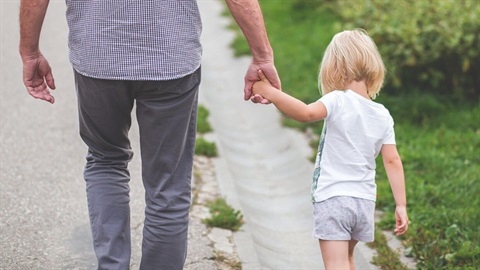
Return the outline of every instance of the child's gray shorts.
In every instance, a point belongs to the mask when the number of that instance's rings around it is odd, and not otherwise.
[[[374,239],[374,218],[375,202],[370,200],[345,196],[336,196],[321,202],[314,203],[314,218],[315,226],[313,236],[322,240],[355,240],[365,242],[372,242]]]

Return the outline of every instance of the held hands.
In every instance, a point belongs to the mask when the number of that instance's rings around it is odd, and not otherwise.
[[[267,78],[263,72],[262,70],[258,70],[257,73],[260,80],[255,82],[253,85],[252,90],[252,99],[258,96],[259,97],[266,100],[267,100],[269,104],[271,102],[265,98],[269,96],[268,92],[273,90],[274,91],[278,91],[271,83]],[[262,104],[268,104],[263,102],[262,102]]]
[[[262,96],[257,93],[252,93],[252,87],[255,82],[259,81],[258,71],[262,70],[265,75],[263,76],[268,78],[267,81],[271,82],[272,86],[281,91],[281,83],[276,69],[273,63],[274,62],[258,63],[254,61],[249,67],[245,76],[245,80],[244,99],[246,100],[250,100],[255,103],[267,104],[271,103]]]
[[[52,73],[51,68],[48,62],[39,51],[38,54],[32,57],[23,57],[23,82],[26,87],[28,92],[32,97],[43,100],[53,104],[55,101],[54,97],[50,93],[49,88],[53,90],[55,89],[55,85],[54,80]]]
[[[397,236],[399,236],[403,234],[407,231],[409,222],[407,213],[406,208],[405,206],[397,206],[395,212],[396,225],[396,229],[393,231],[395,232]]]

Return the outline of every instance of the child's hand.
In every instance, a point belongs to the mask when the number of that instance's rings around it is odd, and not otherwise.
[[[263,97],[268,99],[268,93],[271,88],[274,88],[261,70],[258,70],[258,75],[260,79],[260,81],[258,81],[253,84],[252,91],[253,95],[260,95]]]
[[[407,207],[401,206],[397,206],[395,212],[396,225],[396,229],[393,231],[395,232],[397,236],[404,234],[407,231],[409,222],[407,213],[406,208]]]

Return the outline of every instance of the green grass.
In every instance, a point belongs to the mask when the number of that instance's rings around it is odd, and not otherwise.
[[[406,177],[408,206],[410,211],[411,226],[406,238],[407,242],[411,245],[421,267],[438,269],[459,267],[480,266],[479,228],[480,230],[480,188],[479,181],[480,169],[479,165],[480,159],[478,152],[480,145],[480,129],[478,125],[480,112],[479,107],[457,107],[453,106],[443,111],[438,111],[434,117],[426,113],[419,122],[417,118],[396,121],[396,134],[398,147],[404,166]],[[377,180],[378,190],[377,207],[385,211],[385,218],[380,225],[385,228],[392,229],[394,204],[387,178],[380,160],[377,161]]]
[[[236,231],[240,228],[243,223],[243,216],[239,210],[236,210],[229,206],[223,198],[220,198],[208,203],[207,205],[210,209],[211,217],[204,220],[204,221],[208,226],[222,228],[234,231]]]
[[[196,138],[195,151],[195,155],[200,155],[210,157],[214,157],[218,156],[217,148],[215,143],[206,141],[202,136],[205,133],[211,132],[212,129],[208,121],[208,117],[209,113],[207,109],[203,106],[199,105],[198,109],[197,128],[197,132],[199,136]]]
[[[197,128],[197,132],[201,134],[210,132],[214,129],[211,128],[211,126],[208,121],[209,112],[208,111],[203,105],[199,105],[198,108],[198,113]]]
[[[399,258],[399,254],[394,251],[388,246],[386,237],[379,228],[376,228],[375,233],[375,241],[366,245],[376,250],[376,255],[374,255],[372,263],[376,265],[381,265],[381,269],[394,270],[407,270],[407,267],[402,264]]]
[[[478,100],[454,100],[450,97],[443,97],[418,92],[405,96],[394,96],[384,88],[376,101],[386,105],[394,118],[397,144],[404,166],[406,177],[408,208],[411,223],[409,231],[400,239],[411,249],[420,269],[480,269],[480,146],[480,108]],[[290,1],[261,1],[268,32],[275,54],[275,63],[282,81],[282,87],[284,91],[308,103],[317,100],[320,96],[317,86],[318,69],[324,50],[334,33],[335,26],[339,19],[334,12],[319,6],[320,1],[294,0]],[[378,191],[377,208],[384,211],[383,219],[378,225],[384,229],[394,229],[393,212],[395,205],[387,178],[380,158],[378,158],[377,175]],[[303,129],[310,126],[318,135],[321,131],[323,123],[301,124],[285,118],[285,125]],[[249,51],[243,38],[238,38],[233,45],[241,54]],[[380,267],[389,269],[386,264]],[[314,142],[313,149],[317,150]]]
[[[210,157],[214,157],[218,156],[218,152],[215,143],[206,141],[204,138],[200,137],[199,136],[196,140],[195,149],[195,155],[200,155]]]

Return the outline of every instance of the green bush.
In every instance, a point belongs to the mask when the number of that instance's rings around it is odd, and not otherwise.
[[[219,198],[207,204],[209,208],[212,215],[210,218],[204,219],[204,221],[208,226],[221,228],[228,229],[233,231],[237,231],[241,226],[244,222],[242,220],[243,216],[239,210],[236,210],[229,206],[223,198]]]
[[[366,29],[375,41],[384,59],[388,70],[387,75],[386,87],[398,92],[416,90],[429,91],[436,94],[445,94],[458,99],[465,98],[472,98],[478,102],[480,89],[480,5],[477,0],[434,0],[428,1],[406,0],[399,1],[395,0],[346,0],[344,1],[331,1],[335,11],[342,17],[343,23],[338,25],[337,30],[360,28]]]
[[[215,157],[218,155],[217,150],[215,143],[206,141],[204,138],[200,137],[199,136],[196,140],[195,149],[195,154],[197,155],[201,155],[209,157]]]

